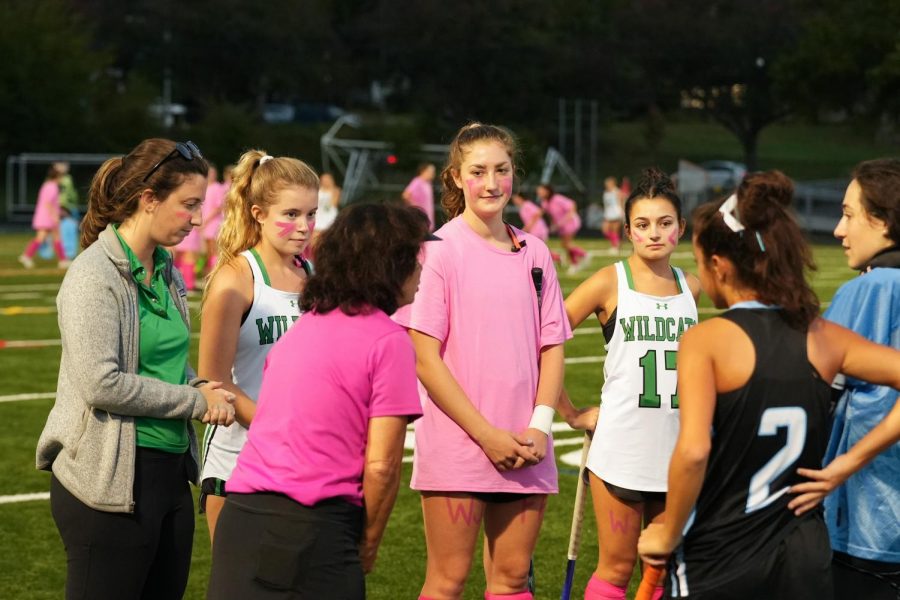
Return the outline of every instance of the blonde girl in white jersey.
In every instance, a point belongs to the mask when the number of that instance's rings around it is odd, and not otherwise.
[[[624,599],[637,557],[637,540],[644,524],[661,520],[665,502],[668,462],[678,434],[677,383],[674,363],[679,338],[686,329],[697,322],[696,301],[701,287],[697,278],[671,266],[670,259],[685,228],[680,201],[669,177],[657,169],[646,169],[640,183],[630,195],[624,205],[625,233],[634,246],[634,253],[624,261],[603,268],[580,285],[566,300],[566,310],[573,329],[594,313],[602,326],[607,348],[601,406],[587,465],[598,531],[600,553],[597,567],[585,591],[586,600]],[[559,411],[565,415],[574,411],[564,392]],[[582,411],[580,424],[586,424],[591,412]],[[662,588],[657,588],[654,598],[661,597]]]
[[[205,459],[201,477],[201,510],[205,510],[211,539],[225,498],[224,484],[230,476],[256,409],[255,400],[261,384],[263,367],[267,353],[299,316],[298,299],[312,267],[300,256],[311,239],[318,205],[318,177],[307,164],[294,158],[269,156],[262,150],[252,150],[243,154],[233,173],[233,181],[225,202],[225,217],[218,239],[220,260],[209,277],[203,298],[198,375],[202,378],[224,382],[223,387],[236,395],[235,408],[236,422],[228,427],[209,427],[204,438]]]

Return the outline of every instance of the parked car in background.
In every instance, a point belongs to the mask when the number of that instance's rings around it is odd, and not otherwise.
[[[745,165],[734,161],[719,161],[715,160],[701,163],[700,166],[706,173],[707,179],[707,187],[714,193],[719,193],[731,189],[736,188],[740,183],[746,174],[747,170]]]

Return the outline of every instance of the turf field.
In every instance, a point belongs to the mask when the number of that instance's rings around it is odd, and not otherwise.
[[[60,350],[54,298],[63,273],[55,268],[55,262],[38,261],[35,270],[26,271],[15,261],[29,237],[24,234],[0,235],[0,391],[0,507],[0,599],[60,599],[64,585],[65,555],[46,501],[50,475],[34,470],[34,449],[55,392]],[[416,598],[423,578],[425,561],[424,542],[418,498],[408,487],[410,464],[404,465],[404,482],[373,574],[367,578],[368,597],[377,600]],[[563,580],[577,469],[560,460],[560,495],[550,499],[535,557],[538,598],[558,598]],[[602,377],[602,339],[596,322],[587,322],[567,346],[566,386],[576,404],[585,406],[598,401]],[[823,305],[830,300],[838,286],[853,276],[838,245],[817,246],[814,251],[820,268],[812,280]],[[204,599],[210,559],[208,536],[204,519],[198,517],[190,579],[186,599]],[[583,598],[583,589],[596,562],[597,546],[594,523],[588,500],[581,553],[572,598]],[[585,240],[584,245],[595,252],[589,267],[574,276],[561,275],[563,291],[567,294],[592,271],[617,259],[605,254],[606,242]],[[563,427],[555,436],[557,458],[574,453],[576,464],[582,436]],[[466,598],[482,599],[483,585],[479,553],[467,587]],[[695,271],[689,244],[681,244],[673,263],[690,271]],[[705,297],[700,304],[701,319],[716,313]],[[191,359],[196,364],[197,336],[195,332]],[[193,298],[193,307],[197,310],[200,296]]]

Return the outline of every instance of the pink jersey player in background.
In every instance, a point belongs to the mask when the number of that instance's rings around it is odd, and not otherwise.
[[[67,258],[59,235],[60,211],[60,192],[59,181],[63,174],[54,163],[49,169],[46,177],[39,191],[34,215],[32,221],[32,227],[35,231],[35,237],[29,242],[24,251],[18,258],[19,262],[27,268],[32,268],[34,264],[33,257],[48,236],[52,238],[54,250],[59,261],[58,266],[62,268],[67,268],[70,262]]]
[[[434,165],[430,163],[421,163],[418,168],[416,177],[412,179],[402,193],[402,198],[407,205],[414,206],[422,210],[428,216],[431,227],[434,231],[435,223],[433,181],[436,174],[436,170]]]
[[[206,259],[205,271],[210,274],[217,263],[218,253],[216,241],[218,234],[223,222],[223,212],[225,195],[227,191],[226,184],[218,181],[218,173],[216,167],[210,163],[207,192],[202,208],[202,237],[205,243]]]
[[[522,221],[522,230],[538,238],[547,244],[549,237],[549,230],[546,222],[543,217],[544,211],[536,204],[527,198],[520,192],[515,192],[512,196],[511,201],[518,208],[520,220]],[[560,255],[551,250],[551,257],[557,265],[561,260]]]
[[[577,205],[574,200],[556,192],[550,184],[540,184],[536,190],[536,195],[541,201],[544,211],[550,215],[552,226],[558,234],[570,264],[570,270],[574,271],[580,268],[586,256],[586,252],[572,242],[581,227],[581,220],[577,210]]]

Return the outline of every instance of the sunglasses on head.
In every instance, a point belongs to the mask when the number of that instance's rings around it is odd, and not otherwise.
[[[189,162],[195,158],[204,158],[196,144],[190,141],[176,143],[175,149],[158,162],[147,174],[142,181],[145,182],[164,164],[177,156],[180,156]]]

